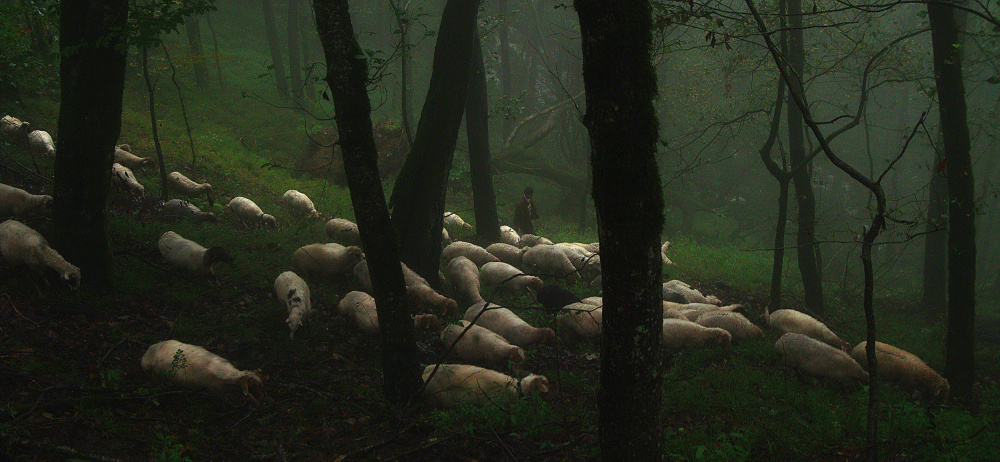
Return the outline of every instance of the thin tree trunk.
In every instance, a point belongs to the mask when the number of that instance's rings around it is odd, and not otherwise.
[[[60,52],[61,98],[58,125],[59,136],[54,167],[53,244],[66,259],[80,268],[83,283],[97,287],[107,287],[111,282],[112,258],[107,206],[111,185],[111,169],[114,147],[120,135],[126,59],[124,31],[127,23],[128,2],[124,0],[86,1],[65,0],[61,3],[60,30]]]
[[[406,304],[406,293],[398,256],[396,233],[392,225],[378,173],[377,151],[372,130],[370,103],[367,92],[367,64],[355,38],[347,0],[314,0],[313,5],[316,15],[318,32],[325,51],[327,66],[327,80],[336,111],[336,118],[345,169],[356,217],[369,265],[379,321],[384,394],[390,402],[401,404],[409,402],[423,386],[413,328]]]
[[[289,98],[288,85],[285,75],[283,59],[278,35],[275,23],[271,0],[262,0],[262,7],[266,30],[268,43],[272,60],[273,70],[275,78],[275,83],[282,100],[286,100]]]
[[[500,75],[502,100],[504,104],[510,104],[512,99],[511,86],[510,43],[510,32],[511,12],[507,6],[507,0],[498,0],[498,7],[499,13],[503,18],[503,22],[499,29],[500,54],[501,76]],[[505,117],[503,121],[502,130],[502,136],[505,140],[508,135],[509,136],[513,128],[513,117]]]
[[[220,90],[224,88],[224,84],[219,55],[219,50],[216,33],[211,18],[211,13],[206,16],[207,23],[212,35],[214,60],[216,67],[219,86]]]
[[[200,34],[200,23],[197,16],[190,16],[185,19],[185,27],[190,49],[190,57],[193,63],[196,85],[200,88],[207,88],[208,74],[204,61],[204,54]]]
[[[408,39],[408,33],[410,21],[407,16],[408,11],[395,0],[390,1],[400,34],[398,45],[400,52],[400,99],[401,121],[407,140],[408,146],[412,146],[413,142],[413,135],[411,127],[410,107],[410,94],[408,86],[409,76],[409,67],[410,53]]]
[[[189,144],[191,152],[191,162],[190,167],[195,169],[197,157],[191,129],[181,88],[176,78],[176,70],[173,64],[166,46],[162,47],[167,61],[171,69],[171,80],[177,91],[183,119],[187,135],[189,140]]]
[[[165,201],[169,199],[167,184],[167,174],[161,145],[158,134],[158,126],[155,108],[155,84],[151,81],[148,70],[148,46],[142,47],[142,59],[143,77],[147,90],[149,101],[149,110],[152,136],[157,157],[159,170],[161,179],[161,200]]]
[[[658,167],[655,160],[658,125],[652,101],[656,94],[656,75],[650,61],[651,29],[652,21],[648,2],[628,1],[576,0],[574,4],[579,16],[583,53],[583,71],[587,103],[584,121],[590,134],[592,150],[593,190],[602,255],[604,307],[601,373],[601,390],[599,396],[601,455],[606,461],[656,461],[662,458],[662,435],[660,427],[661,392],[659,374],[662,324],[660,239],[663,223],[663,204]]]
[[[299,6],[300,0],[288,0],[287,35],[288,58],[289,64],[289,84],[293,101],[295,104],[296,108],[302,108],[303,87],[301,74],[302,66],[302,61],[299,54],[301,48],[299,31],[301,22],[299,11]]]
[[[487,245],[501,240],[494,187],[490,162],[489,128],[488,121],[488,96],[484,65],[478,29],[474,35],[474,43],[472,49],[470,81],[466,105],[466,125],[469,150],[470,173],[476,221],[476,239],[481,244]]]

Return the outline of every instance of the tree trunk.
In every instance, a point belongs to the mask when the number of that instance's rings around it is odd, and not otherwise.
[[[470,173],[476,221],[476,239],[482,246],[501,241],[496,203],[496,198],[492,180],[492,170],[490,164],[490,154],[488,116],[488,96],[484,65],[478,29],[475,34],[470,63],[472,67],[466,105],[466,125],[469,150]]]
[[[190,51],[189,56],[193,63],[196,85],[200,88],[207,88],[208,74],[204,61],[204,54],[200,34],[200,23],[197,16],[190,16],[185,19],[185,26],[189,44]]]
[[[406,303],[406,293],[398,256],[396,233],[392,225],[381,184],[377,163],[377,150],[372,131],[370,103],[367,92],[367,64],[354,35],[347,0],[314,0],[313,5],[316,15],[318,32],[324,49],[327,66],[327,80],[335,108],[337,125],[344,162],[344,167],[359,228],[369,265],[379,321],[384,395],[392,403],[403,404],[411,400],[422,386],[421,373],[412,325]]]
[[[662,326],[660,237],[663,224],[663,200],[655,154],[658,137],[657,121],[652,101],[656,94],[656,76],[650,61],[651,15],[648,2],[626,1],[576,0],[574,4],[579,16],[583,51],[583,73],[587,102],[584,120],[590,135],[592,151],[593,191],[602,254],[604,307],[601,376],[599,403],[602,459],[610,461],[661,461],[662,439],[659,416],[661,405],[659,370]]]
[[[224,89],[223,76],[219,56],[219,50],[216,33],[211,18],[211,13],[206,15],[207,24],[210,30],[212,37],[214,59],[217,71],[217,76],[220,90]]]
[[[271,55],[275,82],[282,100],[287,100],[289,96],[288,89],[288,84],[285,76],[283,59],[279,40],[275,23],[271,0],[262,0],[262,7],[266,30],[268,43]]]
[[[124,32],[127,23],[128,4],[126,0],[83,1],[68,0],[61,2],[60,29],[60,51],[61,99],[58,126],[59,136],[54,167],[53,244],[67,260],[81,268],[82,282],[96,287],[107,286],[111,281],[112,252],[109,236],[107,203],[110,194],[112,155],[120,134],[126,58]]]
[[[802,163],[806,162],[806,153],[802,117],[802,113],[793,101],[788,101],[788,128],[789,154],[798,209],[797,255],[803,286],[806,307],[815,312],[820,313],[824,311],[822,284],[817,258],[815,235],[815,198],[812,187],[811,169]],[[788,0],[789,30],[789,63],[794,76],[789,91],[803,95],[804,62],[805,58],[801,0]]]
[[[440,240],[445,202],[446,186],[451,167],[457,137],[465,107],[471,70],[470,66],[479,0],[449,0],[444,7],[435,50],[431,79],[412,148],[398,177],[390,201],[393,208],[392,220],[399,234],[402,261],[436,287],[440,287],[438,273],[441,249]]]
[[[922,308],[927,311],[938,312],[944,311],[947,306],[947,270],[948,236],[947,231],[948,215],[948,181],[943,172],[938,170],[938,166],[942,164],[943,158],[937,151],[931,170],[932,175],[930,183],[925,240],[924,247]]]
[[[161,145],[158,134],[158,127],[155,108],[155,85],[150,78],[148,68],[148,46],[143,46],[142,51],[142,72],[148,95],[151,132],[157,157],[161,183],[161,200],[165,201],[169,199],[169,191],[167,185],[167,173]]]
[[[498,0],[498,7],[499,13],[503,18],[503,22],[499,28],[499,48],[501,72],[500,78],[501,84],[501,91],[503,104],[510,104],[512,96],[511,91],[510,41],[510,30],[511,12],[507,7],[507,0]],[[502,130],[502,137],[505,138],[510,134],[513,127],[513,121],[512,117],[505,117],[503,121]]]
[[[975,377],[975,344],[974,339],[976,248],[974,189],[970,152],[970,143],[962,68],[962,60],[959,36],[960,28],[956,22],[955,9],[945,4],[929,3],[928,10],[932,34],[933,55],[939,105],[940,124],[942,128],[948,185],[949,208],[948,213],[948,319],[945,374],[949,380],[953,397],[970,398]]]
[[[299,6],[300,0],[288,0],[287,35],[288,58],[289,64],[289,85],[291,89],[292,98],[296,108],[302,108],[303,86],[301,73],[302,67],[302,61],[300,57],[300,41],[299,30],[301,22],[299,11]]]
[[[412,146],[413,140],[410,112],[410,94],[408,86],[409,78],[409,59],[410,53],[408,39],[408,33],[410,20],[407,16],[408,11],[395,0],[390,0],[390,4],[394,10],[394,14],[400,34],[399,39],[398,46],[401,52],[400,59],[400,115],[401,121],[407,140],[408,145]]]

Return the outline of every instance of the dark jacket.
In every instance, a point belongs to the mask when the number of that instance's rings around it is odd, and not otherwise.
[[[520,234],[534,234],[534,228],[531,220],[539,218],[537,210],[533,204],[532,200],[522,195],[515,204],[512,222],[515,229]]]

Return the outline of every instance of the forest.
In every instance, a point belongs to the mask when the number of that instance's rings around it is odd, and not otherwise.
[[[1000,242],[989,231],[1000,222],[1000,169],[992,156],[1000,142],[1000,17],[996,2],[778,0],[757,2],[386,0],[19,0],[0,3],[0,432],[0,461],[398,460],[403,461],[749,460],[1000,461]]]

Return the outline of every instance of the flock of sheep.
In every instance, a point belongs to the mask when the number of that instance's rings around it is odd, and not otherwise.
[[[415,329],[439,331],[442,343],[464,364],[436,364],[424,368],[425,395],[430,403],[442,406],[496,403],[549,389],[547,377],[531,374],[521,380],[503,373],[513,365],[526,361],[525,349],[559,341],[553,328],[532,326],[513,311],[483,299],[483,288],[512,293],[529,293],[548,308],[557,309],[556,324],[564,342],[601,341],[602,297],[578,298],[542,279],[592,278],[592,284],[600,285],[601,269],[598,243],[556,243],[536,235],[519,235],[507,225],[500,228],[504,241],[484,247],[468,242],[451,240],[448,229],[473,228],[455,213],[444,215],[442,265],[453,290],[452,298],[434,289],[426,280],[401,263]],[[308,280],[350,281],[356,289],[341,297],[336,309],[365,335],[378,334],[378,317],[370,277],[357,226],[343,217],[327,220],[323,230],[330,242],[304,245],[291,254],[291,271],[282,272],[274,281],[275,294],[286,310],[291,339],[313,312]],[[774,347],[780,365],[843,384],[868,381],[865,341],[852,349],[823,323],[802,312],[784,309],[763,313],[768,326],[783,334]],[[662,344],[666,350],[717,346],[728,349],[732,342],[763,337],[763,331],[747,318],[741,304],[724,305],[717,297],[706,295],[678,280],[663,282],[663,323]],[[140,361],[144,370],[179,385],[216,391],[235,386],[254,401],[264,393],[259,371],[241,371],[226,360],[200,347],[169,340],[150,346]],[[81,270],[61,257],[39,233],[13,218],[0,223],[0,252],[8,265],[24,265],[40,276],[54,271],[69,287],[78,287]],[[876,355],[881,377],[931,400],[947,398],[948,382],[916,356],[887,344],[877,343]],[[214,278],[213,265],[233,262],[223,247],[207,247],[167,230],[156,243],[163,260],[178,271]],[[46,210],[53,198],[0,184],[0,216],[17,218]],[[134,155],[126,145],[116,147],[113,179],[129,193],[138,197],[145,192],[131,170],[151,161]],[[258,226],[276,226],[276,219],[246,197],[234,197],[227,208],[243,222]],[[175,199],[163,204],[164,215],[214,222],[218,219],[185,200]],[[187,196],[205,195],[211,204],[211,184],[194,182],[177,171],[168,175],[169,187]],[[284,203],[295,213],[312,219],[321,217],[311,200],[300,191],[290,190],[283,194]],[[30,132],[23,123],[8,116],[3,118],[3,131],[16,137]],[[442,317],[461,315],[459,322],[442,327]],[[660,248],[664,264],[673,264],[667,257],[669,241]]]

